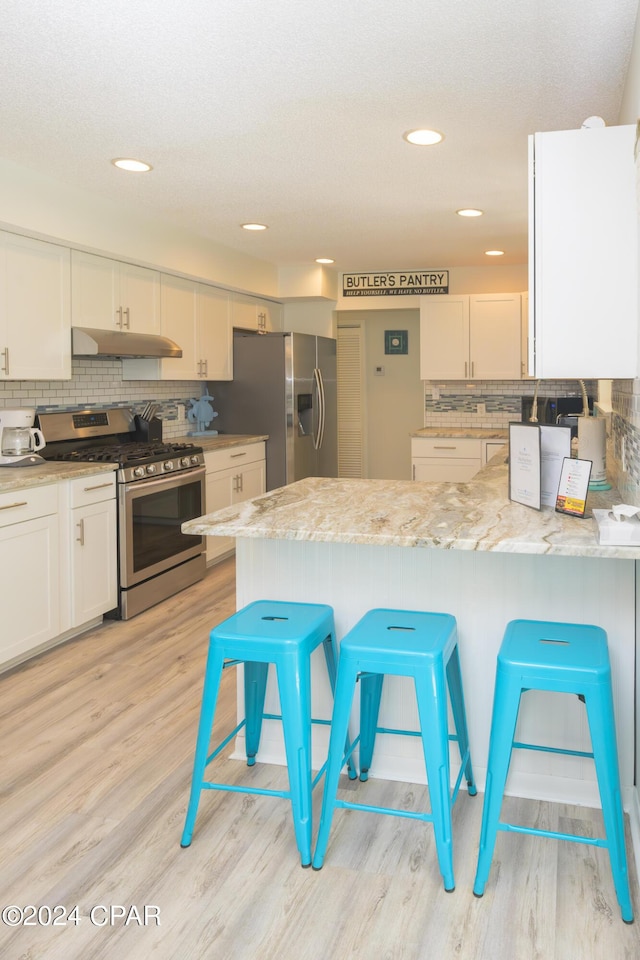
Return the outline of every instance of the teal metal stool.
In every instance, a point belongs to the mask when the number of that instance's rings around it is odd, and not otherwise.
[[[448,614],[377,609],[368,612],[341,641],[331,734],[321,817],[313,864],[314,869],[320,869],[324,861],[334,810],[340,808],[392,815],[433,823],[438,859],[446,890],[454,889],[451,813],[463,775],[467,781],[469,795],[476,793],[471,763],[457,641],[456,619]],[[360,743],[361,782],[367,780],[377,732],[421,737],[429,786],[431,813],[414,812],[340,800],[336,797],[340,772],[349,756],[344,749],[355,686],[358,679],[361,685],[360,731],[351,748]],[[415,731],[377,727],[384,674],[414,677],[421,730]],[[457,741],[461,757],[461,767],[453,792],[450,786],[449,740]],[[448,733],[447,687],[449,692],[456,733]]]
[[[331,687],[335,689],[337,659],[333,613],[328,605],[261,600],[248,605],[211,630],[189,803],[181,843],[182,848],[190,845],[202,790],[218,790],[280,797],[291,801],[296,840],[303,866],[310,866],[311,860],[312,790],[324,772],[324,766],[312,780],[311,759],[311,723],[331,723],[311,718],[310,656],[313,651],[322,643]],[[282,720],[290,790],[284,791],[226,784],[205,780],[205,770],[225,746],[245,727],[247,765],[254,765],[259,746],[263,719]],[[222,669],[244,663],[245,717],[225,739],[209,754],[209,748]],[[269,664],[275,664],[282,714],[263,713]],[[348,775],[354,780],[357,774],[351,761]],[[345,734],[345,749],[350,750]]]
[[[606,632],[598,626],[540,621],[516,620],[508,623],[498,657],[486,785],[477,871],[473,891],[476,896],[483,895],[489,872],[498,830],[524,833],[608,848],[616,895],[624,922],[633,922],[633,914],[629,888],[610,669]],[[499,819],[512,748],[548,751],[594,759],[602,807],[606,839],[595,839],[502,823]],[[593,753],[538,746],[514,740],[521,695],[529,689],[545,690],[578,695],[586,707]]]

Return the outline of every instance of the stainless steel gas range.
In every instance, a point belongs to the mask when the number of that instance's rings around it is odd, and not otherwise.
[[[39,414],[38,421],[47,442],[42,455],[49,460],[110,462],[117,464],[118,554],[119,603],[117,608],[106,616],[128,619],[199,580],[204,576],[206,564],[204,538],[181,533],[181,523],[205,513],[205,470],[202,449],[193,444],[171,443],[154,438],[153,422],[137,417],[130,408],[93,408],[84,410]]]

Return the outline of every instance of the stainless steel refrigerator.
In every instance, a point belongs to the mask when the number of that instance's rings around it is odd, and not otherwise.
[[[336,343],[334,339],[299,333],[271,333],[262,335],[234,331],[233,380],[208,384],[218,416],[214,425],[222,433],[267,434],[269,439],[266,445],[266,485],[269,490],[308,476],[332,477],[337,475],[337,432]]]

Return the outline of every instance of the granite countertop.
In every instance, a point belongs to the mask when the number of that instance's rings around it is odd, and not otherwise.
[[[282,539],[529,554],[640,559],[640,547],[598,546],[595,520],[564,516],[548,506],[539,511],[508,500],[508,468],[503,454],[498,454],[471,481],[464,483],[307,478],[207,516],[187,522],[181,527],[186,533],[254,538]],[[608,507],[621,501],[616,490],[589,493],[587,509]]]
[[[503,439],[508,442],[509,434],[508,429],[502,428],[450,427],[441,426],[439,427],[426,427],[418,429],[410,434],[411,437],[420,438],[433,438],[448,437],[478,439]]]
[[[104,463],[88,462],[84,463],[68,462],[52,462],[46,461],[41,464],[25,467],[6,467],[0,468],[0,493],[37,486],[46,485],[85,476],[111,472],[117,469],[117,465],[112,463]]]
[[[268,435],[255,435],[213,434],[200,436],[187,435],[180,437],[172,438],[175,442],[192,443],[198,446],[201,446],[204,452],[208,452],[225,448],[268,440]]]
[[[25,467],[10,467],[0,468],[0,493],[37,486],[46,485],[72,479],[117,470],[117,464],[111,463],[85,462],[86,463],[45,461],[41,464]],[[202,447],[204,452],[267,440],[267,435],[242,435],[222,434],[197,437],[187,436],[176,438],[176,442],[191,442]]]

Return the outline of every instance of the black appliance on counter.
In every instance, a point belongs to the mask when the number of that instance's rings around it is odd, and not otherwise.
[[[118,607],[106,616],[128,619],[203,578],[206,568],[204,537],[182,534],[181,524],[205,513],[205,468],[202,448],[190,443],[177,443],[160,439],[162,422],[135,416],[131,408],[89,408],[82,410],[39,414],[37,420],[47,442],[43,451],[45,459],[59,461],[112,463],[117,465],[116,478],[118,525]]]
[[[583,413],[583,401],[582,394],[572,396],[553,397],[537,396],[537,422],[545,424],[557,424],[571,427],[572,437],[577,436],[578,426],[578,417]],[[533,409],[534,396],[522,396],[522,422],[530,421]],[[594,399],[591,395],[587,397],[590,413],[593,411]]]

